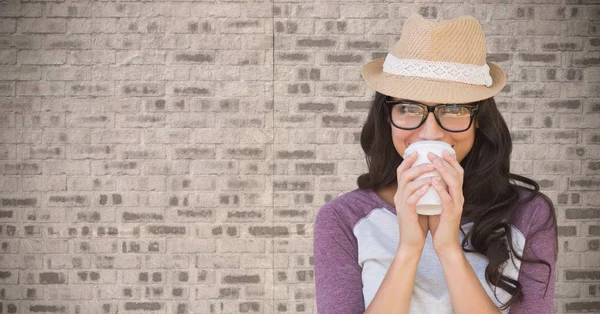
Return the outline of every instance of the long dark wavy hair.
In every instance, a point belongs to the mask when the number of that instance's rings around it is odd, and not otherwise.
[[[524,262],[544,263],[548,268],[547,290],[550,278],[551,265],[546,261],[525,259],[513,247],[510,225],[507,221],[520,205],[532,201],[538,194],[545,199],[550,209],[549,219],[545,223],[546,230],[553,228],[556,235],[557,227],[555,209],[551,200],[539,190],[539,185],[533,180],[526,177],[510,173],[510,157],[512,150],[512,143],[509,130],[492,97],[480,102],[474,117],[478,124],[473,147],[460,163],[464,170],[463,194],[464,198],[463,216],[473,222],[473,226],[465,236],[461,244],[464,252],[475,252],[486,256],[489,262],[485,270],[485,277],[487,282],[503,289],[511,295],[510,300],[502,306],[503,310],[523,300],[522,286],[518,281],[503,275],[501,267],[509,258],[508,244],[515,257]],[[386,95],[376,92],[374,99],[361,133],[360,144],[366,155],[368,171],[358,177],[357,182],[359,189],[379,189],[397,181],[396,170],[403,160],[393,145],[389,115],[385,105]],[[520,199],[519,189],[528,193],[529,197]],[[515,179],[533,187],[516,185]],[[558,239],[554,243],[556,261]],[[473,250],[467,248],[469,237]]]

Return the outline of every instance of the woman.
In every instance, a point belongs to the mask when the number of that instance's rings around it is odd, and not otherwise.
[[[508,128],[497,108],[493,97],[505,86],[505,73],[496,64],[486,61],[485,37],[481,25],[470,15],[437,22],[426,20],[414,13],[405,22],[400,39],[386,56],[366,64],[362,70],[363,79],[377,92],[361,134],[361,145],[367,157],[368,172],[358,178],[358,188],[326,203],[316,215],[314,230],[315,279],[317,310],[319,314],[340,313],[532,313],[541,314],[552,313],[556,274],[557,246],[556,218],[552,201],[540,191],[535,181],[509,172],[512,144]],[[412,143],[426,140],[442,141],[452,145],[457,157],[427,155],[432,164],[411,167],[417,158],[411,156],[403,159],[405,149]],[[433,185],[442,200],[442,214],[433,216],[417,215],[415,203]],[[439,171],[443,184],[428,179],[415,179],[425,172]],[[422,116],[421,122],[402,118],[405,113]],[[515,179],[530,185],[534,189],[517,185]]]

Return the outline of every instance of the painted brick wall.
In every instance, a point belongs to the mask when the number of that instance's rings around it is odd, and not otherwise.
[[[559,254],[556,313],[600,312],[600,7],[595,0],[372,1],[211,1],[151,2],[8,0],[0,5],[0,313],[315,313],[312,247],[313,218],[323,203],[356,187],[356,177],[367,169],[357,140],[373,94],[359,77],[362,64],[384,55],[398,38],[405,18],[415,11],[431,19],[445,19],[469,13],[481,20],[488,38],[489,60],[499,63],[508,73],[509,83],[496,99],[514,137],[513,172],[535,178],[557,206],[559,221]]]

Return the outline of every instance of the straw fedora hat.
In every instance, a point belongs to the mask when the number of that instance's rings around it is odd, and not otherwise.
[[[445,103],[469,103],[495,96],[506,84],[506,76],[503,70],[493,62],[486,62],[486,44],[483,28],[474,17],[466,15],[447,20],[435,21],[426,20],[420,15],[415,13],[408,17],[403,26],[401,36],[386,56],[372,61],[364,65],[361,71],[362,76],[370,87],[385,95],[422,102]]]

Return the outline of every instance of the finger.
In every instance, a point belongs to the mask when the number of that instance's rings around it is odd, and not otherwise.
[[[425,185],[430,186],[431,184],[431,177],[426,177],[428,178],[424,178],[416,180],[415,180],[407,184],[405,188],[405,195],[408,196],[412,195],[414,193],[419,189]]]
[[[460,174],[464,173],[464,170],[460,164],[455,157],[446,151],[443,151],[443,159],[445,160]]]
[[[403,160],[397,168],[397,176],[398,180],[400,178],[400,174],[411,168],[414,163],[417,159],[418,152],[413,152],[415,153],[410,155],[405,159]]]
[[[443,163],[444,167],[440,169],[445,169],[452,173],[452,177],[451,182],[444,178],[449,187],[449,193],[453,199],[456,201],[462,198],[462,184],[464,176],[464,172],[462,167],[454,157],[445,151],[443,151],[443,156],[442,160],[446,160]]]
[[[426,193],[430,186],[429,184],[421,186],[418,190],[416,190],[411,196],[407,198],[406,203],[408,205],[413,209],[414,209],[417,203],[424,194]]]
[[[418,158],[418,153],[416,150],[415,152],[409,155],[404,159],[403,160],[398,168],[398,170],[402,169],[405,170],[410,168]]]
[[[453,200],[446,190],[443,186],[441,182],[439,182],[434,179],[432,183],[433,186],[436,190],[437,191],[442,203],[443,210],[448,214],[452,215],[453,213],[454,203],[453,205]]]
[[[406,201],[409,197],[411,195],[425,185],[431,185],[431,176],[426,178],[418,179],[411,182],[398,189],[394,197],[395,204],[399,204]]]
[[[458,185],[458,180],[456,171],[452,168],[449,163],[440,158],[437,158],[433,163],[436,169],[440,174],[440,175],[444,180],[448,186],[452,187]]]
[[[399,186],[408,184],[410,182],[414,181],[418,177],[425,173],[435,170],[435,165],[429,163],[425,164],[422,164],[411,168],[403,172],[397,172],[398,184]]]
[[[458,189],[462,189],[462,176],[460,176],[457,170],[451,165],[443,159],[435,156],[433,163],[436,169],[440,174],[440,175],[444,181],[448,186],[451,192],[450,194],[454,197],[454,193],[459,193]]]

